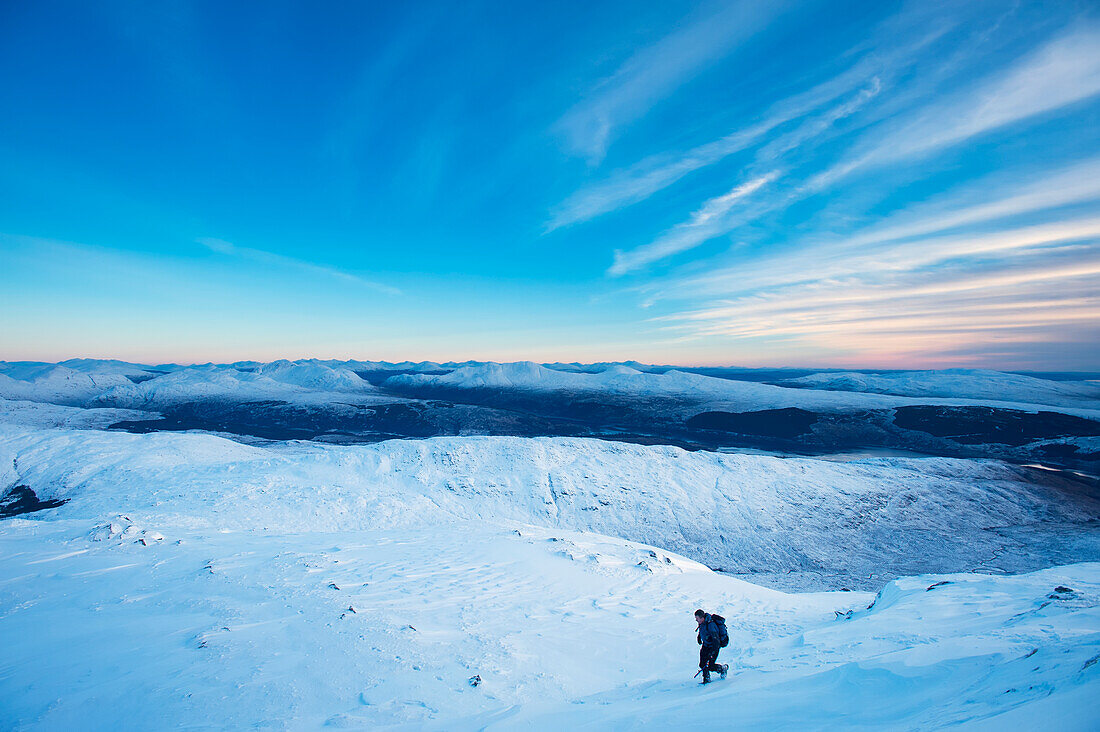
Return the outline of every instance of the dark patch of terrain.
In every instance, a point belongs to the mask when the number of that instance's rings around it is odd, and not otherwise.
[[[815,413],[796,408],[785,408],[751,412],[735,413],[718,411],[704,412],[688,419],[685,424],[690,427],[708,430],[718,430],[746,435],[790,439],[806,434],[819,419]]]
[[[197,430],[243,435],[271,440],[314,440],[343,443],[363,443],[399,438],[424,438],[437,436],[470,434],[531,436],[538,435],[576,436],[584,431],[568,421],[460,404],[431,400],[427,401],[400,401],[369,405],[340,403],[319,405],[292,404],[280,401],[234,402],[204,401],[183,404],[164,409],[160,419],[125,421],[114,424],[109,428],[138,433]]]
[[[202,430],[270,440],[312,440],[346,444],[375,442],[388,439],[465,435],[592,437],[645,444],[665,444],[691,449],[754,449],[810,455],[886,450],[955,457],[983,457],[1096,471],[1100,455],[1066,443],[1066,438],[1100,435],[1100,422],[1051,412],[1032,413],[988,407],[919,406],[831,413],[791,408],[738,412],[714,410],[710,402],[679,398],[581,393],[546,393],[497,388],[463,389],[399,385],[386,390],[388,402],[371,405],[336,403],[308,405],[261,401],[241,403],[210,401],[181,404],[164,409],[159,419],[119,422],[111,428],[140,433],[167,430]],[[366,372],[367,380],[394,375],[391,370],[381,374]]]
[[[44,501],[40,500],[33,490],[25,485],[16,485],[11,488],[0,497],[0,518],[6,518],[62,506],[67,500],[48,499]]]
[[[902,406],[895,410],[894,424],[901,428],[920,431],[966,445],[997,444],[1020,446],[1042,439],[1100,435],[1100,422],[1070,415],[1047,411],[1031,412],[976,406],[944,407],[943,406]]]

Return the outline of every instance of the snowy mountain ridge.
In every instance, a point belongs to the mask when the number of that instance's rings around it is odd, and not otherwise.
[[[1032,387],[1019,397],[1000,384],[1000,372],[977,372],[969,383],[993,380],[982,399],[954,394],[945,386],[937,396],[899,396],[891,394],[822,388],[791,388],[763,383],[733,380],[673,370],[662,373],[641,372],[626,366],[610,366],[600,372],[558,371],[530,362],[489,363],[461,368],[445,375],[400,374],[385,380],[384,385],[391,388],[516,389],[544,392],[610,393],[635,397],[686,397],[711,400],[744,410],[778,409],[792,407],[823,411],[882,408],[919,404],[952,405],[991,405],[1006,408],[1027,409],[1039,406],[1082,416],[1100,417],[1100,399],[1073,398],[1066,406],[1065,392],[1051,381],[1052,388],[1044,391]],[[1041,380],[1020,376],[1028,383]],[[811,386],[812,382],[794,381]]]
[[[399,372],[381,382],[387,388],[401,390],[438,389],[507,389],[521,391],[604,394],[642,398],[667,398],[711,401],[739,410],[761,410],[793,407],[822,411],[881,409],[917,404],[950,405],[984,405],[1020,409],[1043,408],[1091,418],[1100,417],[1100,386],[1086,381],[1066,382],[992,371],[958,370],[875,374],[855,372],[829,372],[791,379],[786,386],[670,370],[654,373],[622,364],[601,365],[471,362],[460,364],[317,360],[247,362],[225,365],[147,367],[127,362],[72,359],[57,365],[35,362],[0,362],[0,398],[66,404],[139,408],[206,399],[249,401],[272,399],[324,402],[327,394],[362,394],[377,391],[355,372]]]
[[[81,404],[111,389],[132,384],[131,380],[122,374],[106,372],[87,373],[59,365],[21,364],[3,364],[6,368],[0,374],[0,398],[48,402],[71,405]]]
[[[129,382],[111,388],[89,400],[89,405],[128,408],[142,408],[188,401],[218,398],[243,401],[270,399],[326,401],[334,396],[341,398],[375,392],[374,388],[350,370],[333,368],[324,365],[278,361],[260,367],[253,372],[215,366],[188,367],[136,384]]]
[[[1065,406],[1078,406],[1094,409],[1100,404],[1100,384],[1087,381],[1053,381],[1024,375],[985,370],[951,369],[892,373],[835,372],[814,374],[790,380],[786,383],[810,388],[856,392],[889,394],[913,397],[929,397],[1003,400],[1007,398],[1018,401]]]

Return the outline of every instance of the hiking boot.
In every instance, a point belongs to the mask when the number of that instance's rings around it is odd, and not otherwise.
[[[729,664],[723,664],[719,672],[721,679],[725,679],[729,668]]]
[[[702,682],[700,683],[705,684],[707,684],[711,682],[711,680],[710,676],[708,672],[704,672]]]

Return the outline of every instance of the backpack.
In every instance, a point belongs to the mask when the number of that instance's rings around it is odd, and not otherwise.
[[[712,613],[711,618],[715,623],[718,629],[719,647],[723,648],[728,646],[729,641],[729,637],[724,617]]]

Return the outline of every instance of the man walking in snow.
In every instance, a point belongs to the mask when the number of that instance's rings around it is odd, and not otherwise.
[[[701,608],[694,612],[698,631],[697,640],[700,646],[700,667],[703,677],[703,684],[710,683],[710,671],[716,671],[724,679],[728,670],[728,665],[715,663],[721,647],[728,645],[728,634],[725,628],[724,618],[704,612]]]

